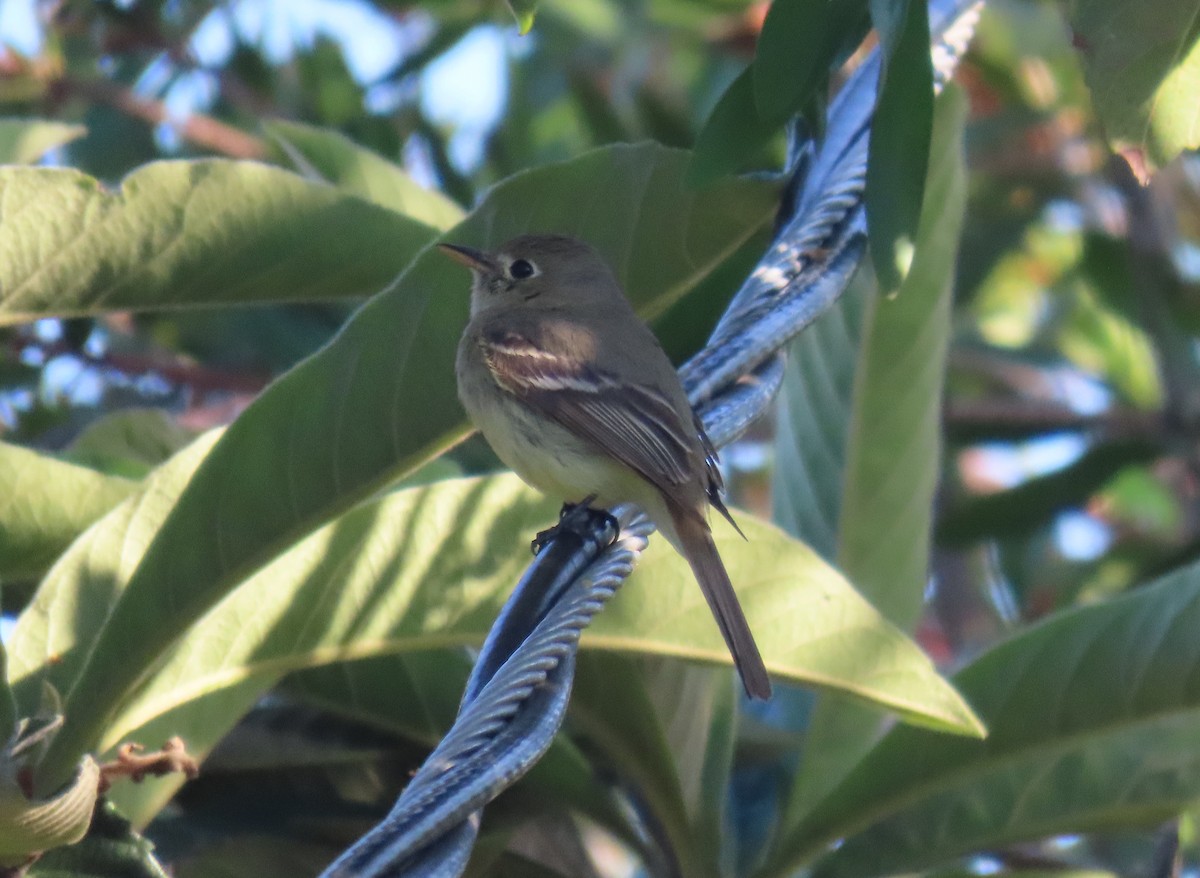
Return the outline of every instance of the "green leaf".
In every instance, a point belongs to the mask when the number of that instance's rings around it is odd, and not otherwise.
[[[95,179],[73,169],[0,167],[0,326],[44,317],[94,314],[114,310],[313,300],[371,295],[385,286],[436,233],[426,225],[280,169],[256,163],[212,159],[155,162],[137,169],[111,194]]]
[[[632,786],[661,829],[663,840],[677,860],[680,874],[712,876],[716,865],[708,850],[698,850],[677,761],[643,675],[628,656],[584,653],[578,659],[569,717],[571,729],[604,755],[602,759],[613,766],[625,785]],[[612,711],[612,704],[622,704],[620,711]]]
[[[345,192],[407,216],[434,229],[445,230],[461,220],[465,213],[459,206],[440,192],[422,187],[400,167],[335,131],[283,120],[272,120],[264,123],[264,129],[273,138],[296,172],[309,179],[328,182]]]
[[[1200,656],[1194,632],[1200,621],[1200,567],[1194,565],[1119,599],[1058,614],[989,650],[956,676],[954,682],[990,728],[987,741],[941,738],[912,728],[895,728],[837,789],[811,813],[784,847],[788,864],[810,861],[836,838],[846,841],[823,860],[818,876],[869,876],[912,871],[969,851],[999,847],[1019,840],[1166,820],[1200,797],[1200,753],[1194,745],[1200,730]]]
[[[17,724],[18,716],[16,702],[9,683],[7,651],[4,642],[0,639],[0,742],[9,742],[12,738]]]
[[[734,853],[732,847],[721,842],[728,836],[725,814],[734,759],[738,725],[737,698],[741,685],[727,673],[716,673],[714,669],[677,662],[651,662],[646,674],[648,690],[665,730],[682,784],[683,795],[693,827],[692,847],[710,863],[714,874],[721,875],[726,859]]]
[[[1150,163],[1166,164],[1182,150],[1200,148],[1200,104],[1195,100],[1200,79],[1200,5],[1193,0],[1145,0],[1136,4],[1118,0],[1070,0],[1066,13],[1082,58],[1085,78],[1108,139],[1119,152],[1138,151],[1150,159]]]
[[[73,461],[110,473],[139,479],[192,441],[194,435],[183,427],[168,413],[160,409],[121,409],[98,418],[87,426],[67,447],[66,452]]]
[[[348,513],[309,536],[242,584],[186,634],[166,659],[102,729],[95,744],[103,751],[129,736],[153,741],[166,734],[180,734],[202,753],[282,673],[338,661],[480,643],[527,560],[524,547],[529,535],[554,517],[556,503],[538,495],[510,474],[483,479],[461,479],[400,491]],[[960,732],[979,733],[974,718],[917,647],[877,615],[842,579],[806,549],[768,526],[747,519],[748,544],[731,532],[720,534],[720,547],[769,665],[784,676],[846,691],[896,710],[909,719]],[[585,649],[692,658],[729,665],[729,654],[687,565],[664,544],[652,548],[633,576],[584,638]],[[52,630],[71,624],[70,612],[88,616],[104,612],[68,581],[61,581],[59,600],[42,599],[39,615]],[[153,725],[177,710],[168,725]]]
[[[882,43],[882,60],[878,96],[871,126],[866,189],[868,236],[873,265],[882,290],[889,293],[895,290],[908,272],[919,222],[930,149],[934,99],[928,9],[924,0],[870,0],[869,9]]]
[[[965,734],[982,734],[982,729],[955,693],[945,685],[922,652],[875,611],[846,581],[807,547],[766,524],[752,521],[744,527],[750,539],[744,542],[719,527],[718,544],[770,670],[784,678],[841,691],[897,712],[907,720]],[[635,649],[653,654],[725,663],[730,659],[704,600],[686,566],[670,550],[652,550],[639,565],[634,577],[584,635],[584,646],[609,650]],[[624,596],[642,582],[654,584],[632,600]],[[637,632],[637,646],[631,641],[631,632]]]
[[[64,145],[84,135],[87,130],[84,126],[40,119],[0,118],[0,165],[14,165],[34,163],[50,150]]]
[[[751,66],[755,107],[760,118],[780,126],[805,104],[827,66],[822,52],[829,9],[829,2],[803,2],[799,0],[776,0],[768,9],[756,45],[754,62]]]
[[[453,723],[472,664],[465,650],[446,649],[401,654],[318,666],[290,675],[283,685],[283,691],[309,704],[433,747]]]
[[[891,623],[909,632],[919,618],[928,581],[934,495],[940,471],[940,417],[958,243],[965,210],[967,176],[961,143],[967,107],[961,91],[949,86],[937,103],[932,154],[912,267],[896,296],[888,299],[870,290],[855,370],[852,408],[845,413],[846,447],[837,525],[837,567]],[[877,711],[839,699],[821,698],[806,733],[805,762],[787,806],[794,815],[819,800],[858,761],[881,731],[883,718]],[[835,361],[855,356],[854,346],[833,355]],[[823,419],[819,430],[827,435],[836,428]],[[792,449],[789,458],[804,460],[809,453]],[[818,376],[834,370],[813,370]]]
[[[523,36],[529,33],[533,26],[537,5],[536,0],[507,0],[508,5],[518,25],[519,34]]]
[[[137,489],[137,481],[111,476],[15,445],[0,442],[0,579],[30,579],[41,575],[80,533]]]
[[[859,270],[844,295],[790,344],[783,388],[780,396],[776,442],[776,461],[772,476],[773,519],[792,535],[806,542],[831,564],[837,562],[838,532],[854,384],[866,312],[875,288],[870,272]]]
[[[129,580],[84,671],[67,697],[67,723],[46,758],[52,776],[100,738],[112,713],[150,665],[196,619],[248,575],[312,529],[379,490],[462,438],[468,430],[454,390],[453,361],[456,343],[467,318],[468,280],[462,268],[431,250],[416,261],[391,288],[361,308],[332,343],[273,384],[232,425],[196,473]],[[500,184],[449,238],[469,245],[495,245],[529,228],[554,229],[588,239],[606,254],[643,317],[650,319],[664,310],[767,220],[775,203],[773,186],[736,180],[700,193],[687,192],[682,181],[687,154],[644,143],[596,150],[573,161],[524,173]]]
[[[960,90],[950,86],[937,103],[932,153],[912,267],[895,298],[873,296],[869,302],[856,377],[839,523],[838,567],[888,619],[903,629],[912,628],[919,616],[928,579],[933,500],[940,469],[940,418],[956,260],[966,201],[966,173],[962,142],[967,104]]]
[[[802,111],[835,61],[838,49],[852,34],[858,19],[864,15],[866,0],[776,0],[769,8],[757,41],[753,70],[755,106],[761,119],[780,125]]]
[[[754,84],[755,80],[753,65],[746,68],[724,92],[699,133],[688,173],[688,181],[693,187],[705,186],[724,176],[742,168],[753,158],[762,152],[780,130],[782,125],[762,119],[755,108]]]
[[[195,697],[264,671],[286,671],[378,654],[479,644],[528,559],[522,548],[528,535],[553,518],[557,502],[539,496],[510,474],[482,479],[458,479],[403,491],[353,511],[317,531],[242,584],[181,640],[170,658],[136,694],[104,733],[100,749],[106,749],[134,728]],[[915,646],[874,612],[838,575],[803,546],[764,524],[751,521],[746,527],[750,542],[722,532],[718,542],[769,665],[784,677],[842,690],[890,708],[911,720],[963,733],[979,731],[970,713]],[[688,567],[665,545],[650,550],[627,585],[585,634],[584,648],[694,659],[728,665],[730,656]],[[258,636],[234,621],[255,617]]]
[[[688,663],[654,660],[635,662],[623,655],[585,651],[579,658],[569,717],[570,728],[603,752],[602,759],[612,763],[624,786],[631,787],[662,827],[682,875],[720,876],[722,855],[733,851],[720,843],[726,829],[723,819],[736,735],[735,681],[729,672]],[[613,703],[621,703],[625,709],[613,712]]]
[[[153,855],[154,845],[133,830],[128,820],[121,816],[111,803],[104,803],[96,810],[94,820],[85,838],[77,844],[55,849],[32,865],[28,873],[29,878],[137,878],[167,878],[167,874]]]

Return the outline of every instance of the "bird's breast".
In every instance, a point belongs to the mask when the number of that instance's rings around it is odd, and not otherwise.
[[[590,494],[598,494],[600,506],[632,499],[626,487],[634,475],[626,467],[599,454],[588,444],[497,385],[483,360],[482,353],[472,339],[465,337],[458,350],[457,373],[459,397],[470,417],[500,459],[527,483],[553,498],[575,503]]]

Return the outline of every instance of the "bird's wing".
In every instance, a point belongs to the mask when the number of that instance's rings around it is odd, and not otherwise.
[[[590,444],[616,458],[664,492],[697,478],[698,437],[692,436],[669,399],[653,387],[625,382],[591,366],[566,350],[553,350],[512,329],[485,332],[479,341],[489,370],[498,386]]]

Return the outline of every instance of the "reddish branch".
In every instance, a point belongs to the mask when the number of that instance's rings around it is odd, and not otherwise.
[[[193,113],[181,119],[170,117],[164,102],[137,96],[129,89],[104,79],[86,80],[63,76],[54,86],[64,91],[113,108],[127,115],[154,125],[166,122],[174,126],[182,138],[191,143],[234,158],[247,159],[261,159],[268,153],[263,141],[236,128],[206,115]]]

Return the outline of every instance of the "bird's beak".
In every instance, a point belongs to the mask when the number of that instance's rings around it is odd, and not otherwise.
[[[475,271],[486,272],[493,270],[497,267],[495,260],[489,254],[477,249],[456,244],[440,243],[436,246],[454,260]]]

